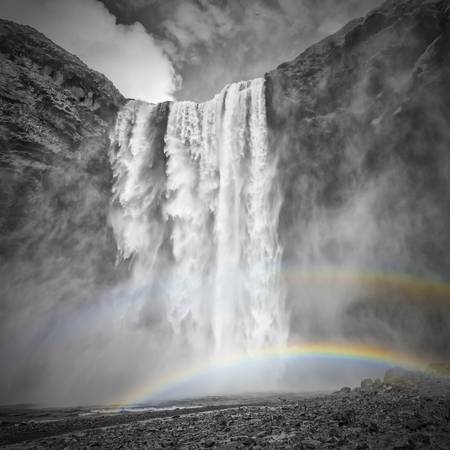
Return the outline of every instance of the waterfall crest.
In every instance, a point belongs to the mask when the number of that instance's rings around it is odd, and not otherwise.
[[[277,154],[268,145],[264,84],[263,78],[229,85],[210,101],[199,104],[192,102],[174,102],[170,107],[163,141],[155,138],[161,130],[158,106],[134,101],[129,102],[119,114],[113,138],[113,144],[110,157],[115,181],[112,220],[120,256],[125,259],[132,259],[134,276],[155,279],[164,266],[165,307],[167,319],[175,331],[195,335],[197,340],[213,337],[215,351],[228,352],[238,349],[250,351],[268,345],[282,345],[286,340],[283,306],[284,294],[279,278],[281,251],[277,235],[279,210],[282,201],[276,177]],[[164,256],[163,248],[170,249]]]

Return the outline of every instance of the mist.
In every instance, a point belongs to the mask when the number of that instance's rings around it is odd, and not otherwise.
[[[284,202],[280,214],[280,235],[287,282],[286,301],[290,319],[290,338],[294,341],[322,340],[367,343],[384,346],[438,360],[448,360],[449,312],[447,284],[449,262],[445,251],[447,238],[448,156],[444,148],[449,139],[448,126],[439,119],[446,82],[435,72],[438,66],[430,60],[442,51],[444,44],[439,38],[427,48],[424,38],[413,26],[426,18],[422,17],[412,24],[403,24],[404,28],[413,30],[409,36],[410,54],[383,52],[370,40],[358,47],[360,62],[352,67],[348,65],[358,35],[339,33],[313,47],[293,62],[284,64],[266,76],[270,92],[269,111],[272,115],[273,143],[280,153],[279,173],[283,174],[282,183]],[[349,54],[345,59],[337,50],[332,72],[321,59],[327,48],[331,51],[341,44]],[[355,25],[359,33],[370,26],[383,12],[383,7]],[[383,28],[376,37],[389,43],[396,37],[395,32]],[[426,78],[429,82],[426,87],[418,87]],[[299,81],[287,80],[286,74]]]
[[[24,216],[12,212],[1,224],[11,233],[0,239],[0,283],[2,287],[0,402],[45,405],[127,404],[215,394],[236,394],[252,391],[319,391],[357,384],[364,376],[381,377],[389,363],[314,354],[287,356],[279,349],[320,343],[371,346],[417,357],[428,363],[448,360],[450,332],[449,239],[449,112],[444,100],[448,87],[448,70],[439,72],[437,64],[446,58],[444,40],[435,29],[421,34],[423,23],[395,23],[399,30],[384,26],[360,40],[372,22],[363,18],[341,32],[261,78],[257,78],[373,6],[373,2],[348,2],[336,11],[336,1],[322,2],[320,9],[312,2],[213,3],[209,2],[140,2],[104,2],[124,25],[119,25],[99,2],[83,2],[86,15],[94,8],[117,40],[124,43],[119,48],[137,47],[139,61],[124,72],[117,59],[103,60],[112,52],[102,47],[100,57],[94,46],[62,43],[109,76],[126,95],[140,100],[124,102],[112,126],[107,151],[89,143],[78,152],[56,153],[51,167],[39,161],[19,173],[41,173],[26,189],[14,173],[6,178],[8,211],[26,210]],[[35,25],[52,36],[52,27],[45,21]],[[205,101],[153,103],[173,98]],[[395,48],[399,32],[404,34],[403,47]],[[141,25],[132,25],[139,13]]]

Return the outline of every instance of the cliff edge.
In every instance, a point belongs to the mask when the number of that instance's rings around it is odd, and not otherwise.
[[[446,342],[449,338],[450,322],[444,294],[432,289],[432,281],[448,280],[450,273],[450,153],[450,6],[447,0],[389,0],[363,17],[351,22],[338,32],[308,49],[295,59],[266,74],[267,104],[272,146],[280,152],[279,171],[284,200],[280,216],[280,231],[286,264],[299,264],[302,271],[316,271],[323,267],[344,268],[350,276],[353,270],[377,274],[377,283],[334,289],[332,298],[354,298],[340,318],[343,335],[351,337],[379,336],[381,342],[391,342],[400,336],[415,349],[448,353]],[[311,328],[293,308],[292,327]],[[409,281],[409,288],[401,287],[392,281],[400,273]],[[290,286],[288,293],[288,303],[295,306],[298,293]],[[312,338],[325,337],[327,328],[311,329]],[[319,303],[324,295],[322,291],[317,293]],[[314,290],[307,295],[314,301]],[[426,330],[440,330],[434,334]]]
[[[107,223],[112,177],[108,159],[109,132],[118,110],[125,100],[121,94],[105,76],[88,68],[80,59],[61,48],[32,28],[0,19],[0,276],[4,287],[2,295],[6,301],[17,301],[14,293],[17,285],[33,280],[37,284],[52,272],[56,276],[72,264],[79,268],[74,271],[81,280],[90,280],[108,272],[114,261],[114,245]],[[99,255],[89,249],[96,247]],[[16,283],[23,277],[24,282]]]

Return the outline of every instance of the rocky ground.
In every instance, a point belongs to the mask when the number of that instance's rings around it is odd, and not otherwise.
[[[111,449],[138,448],[288,448],[307,449],[324,448],[361,449],[450,449],[450,383],[448,378],[400,377],[391,371],[387,373],[384,381],[363,380],[360,387],[354,389],[344,388],[332,394],[303,397],[288,395],[267,398],[263,403],[260,399],[240,405],[225,402],[196,409],[186,408],[177,410],[66,419],[51,423],[28,422],[20,423],[2,423],[0,441],[6,444],[6,448],[42,449],[99,448]]]

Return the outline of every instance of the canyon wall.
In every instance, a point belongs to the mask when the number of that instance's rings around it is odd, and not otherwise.
[[[337,33],[311,47],[294,60],[283,64],[266,75],[268,111],[273,147],[279,150],[284,196],[279,235],[284,249],[284,263],[295,265],[298,272],[305,273],[336,269],[347,271],[347,279],[355,272],[378,273],[370,283],[351,293],[346,290],[342,295],[359,299],[349,303],[342,317],[343,334],[378,335],[384,341],[392,342],[400,338],[391,329],[396,328],[410,336],[416,346],[426,349],[430,341],[438,337],[440,350],[444,352],[449,334],[448,310],[442,311],[443,303],[448,302],[448,293],[437,294],[433,282],[448,279],[450,272],[450,151],[450,8],[447,1],[388,1],[364,18],[354,20]],[[311,303],[324,296],[322,290],[297,287],[290,288],[292,328],[309,329],[312,335],[325,336],[329,329],[327,323],[304,323],[301,313],[295,314],[296,304],[311,295]],[[430,285],[417,290],[418,279],[426,280]],[[420,308],[414,300],[414,284],[422,303]],[[398,274],[406,275],[402,282],[410,288],[398,286]],[[424,313],[422,307],[427,304],[437,307]],[[331,290],[328,296],[339,297],[339,291]],[[386,286],[397,285],[396,294]]]
[[[0,20],[0,234],[1,275],[4,288],[3,293],[12,303],[17,280],[35,276],[44,280],[54,269],[57,273],[64,266],[76,266],[69,276],[86,280],[106,278],[114,262],[114,242],[106,222],[110,198],[112,175],[108,160],[109,132],[124,98],[106,77],[88,68],[81,60],[62,49],[32,28]],[[90,250],[96,247],[97,256]],[[28,269],[24,273],[24,261]]]

